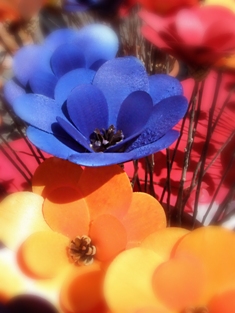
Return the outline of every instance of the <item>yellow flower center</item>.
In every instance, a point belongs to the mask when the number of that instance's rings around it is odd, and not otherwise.
[[[94,245],[92,245],[91,239],[87,236],[83,235],[82,237],[78,236],[73,240],[70,242],[69,249],[69,255],[71,259],[75,264],[80,265],[85,264],[83,265],[88,265],[92,264],[94,260],[94,256],[96,253],[96,249]]]

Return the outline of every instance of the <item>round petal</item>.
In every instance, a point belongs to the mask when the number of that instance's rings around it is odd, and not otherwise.
[[[92,240],[92,244],[96,247],[96,253],[95,257],[101,261],[109,261],[115,257],[119,253],[125,249],[127,242],[127,235],[126,230],[123,224],[118,219],[111,215],[107,214],[99,215],[91,224],[90,231],[89,235]]]
[[[34,277],[43,278],[52,278],[58,274],[68,265],[69,261],[67,253],[67,247],[69,243],[69,239],[62,235],[51,231],[45,232],[37,232],[28,237],[21,247],[18,253],[19,261],[22,268],[26,272]]]
[[[181,40],[188,45],[197,46],[203,45],[203,41],[205,33],[205,26],[193,9],[189,10],[190,9],[184,9],[182,10],[181,10],[177,13],[176,18],[175,24],[177,29],[177,33]]]
[[[76,187],[83,170],[81,167],[65,160],[60,159],[52,157],[46,160],[38,166],[34,174],[32,182],[32,188],[33,192],[43,196],[45,198],[50,190],[66,185],[67,186],[72,186]]]
[[[113,124],[116,125],[117,116],[121,105],[125,98],[131,93],[139,90],[148,92],[149,88],[148,77],[144,67],[140,61],[136,58],[132,57],[126,57],[124,58],[117,58],[113,60],[108,61],[103,65],[100,68],[97,72],[93,84],[96,86],[102,91],[107,101],[109,109],[109,125]]]
[[[147,306],[151,306],[155,308],[164,308],[158,301],[153,292],[152,285],[152,279],[155,268],[164,261],[160,256],[150,250],[147,250],[139,248],[135,248],[124,251],[113,260],[108,269],[105,278],[104,287],[104,291],[106,299],[111,311],[125,313],[138,311],[141,308]]]
[[[149,92],[152,98],[153,102],[154,105],[166,98],[168,98],[172,96],[183,95],[183,89],[181,84],[177,79],[165,74],[157,74],[149,77],[149,82],[150,92]]]
[[[56,117],[57,121],[60,126],[65,132],[67,134],[82,146],[85,148],[83,149],[92,152],[94,152],[93,151],[90,146],[90,141],[81,134],[79,130],[72,125],[71,123],[64,119],[59,117]]]
[[[30,45],[32,46],[26,46],[20,49],[17,53],[14,58],[13,69],[16,77],[23,86],[26,86],[31,76],[33,76],[37,68],[41,68],[39,69],[47,72],[51,72],[49,60],[50,60],[51,52],[44,47],[35,45]]]
[[[190,232],[186,229],[174,227],[167,227],[169,228],[164,228],[157,231],[145,238],[141,244],[141,247],[152,250],[156,253],[161,253],[159,254],[163,255],[166,260],[169,259],[173,251],[174,246],[187,234]]]
[[[106,100],[104,96],[100,90],[94,86],[90,85],[81,85],[74,89],[69,96],[67,102],[67,109],[70,117],[72,121],[82,134],[89,140],[90,135],[94,132],[95,129],[107,129],[109,125],[108,124],[108,106]]]
[[[6,197],[1,203],[0,206],[0,240],[6,245],[10,248],[16,250],[19,246],[27,237],[33,233],[38,231],[49,230],[48,226],[44,220],[42,213],[42,207],[43,199],[41,196],[28,192],[16,192]]]
[[[91,70],[85,69],[76,69],[66,74],[62,77],[59,80],[55,88],[55,99],[57,103],[61,105],[66,101],[68,96],[73,89],[78,86],[82,84],[88,84],[92,82],[95,74],[95,72]]]
[[[117,217],[121,217],[127,212],[131,202],[132,194],[132,190],[130,182],[128,177],[124,171],[122,170],[120,166],[116,165],[115,166],[99,168],[85,168],[83,172],[79,181],[79,186],[85,198],[90,211],[91,221],[98,217],[99,215],[104,214],[111,214]]]
[[[157,298],[164,303],[166,307],[174,310],[178,312],[182,310],[186,307],[194,306],[197,304],[202,291],[205,284],[205,274],[204,269],[202,264],[196,260],[192,258],[182,258],[178,259],[173,259],[169,261],[158,266],[153,276],[153,288]]]
[[[78,68],[86,67],[86,63],[85,59],[84,54],[79,48],[78,45],[74,44],[63,44],[56,49],[52,55],[51,60],[51,66],[53,71],[55,75],[59,78],[70,71],[74,70]]]
[[[139,140],[138,143],[139,147],[135,148],[135,143],[128,148],[128,150],[132,149],[134,146],[134,149],[130,151],[129,155],[130,155],[129,161],[131,159],[138,159],[149,155],[155,153],[168,147],[178,138],[179,134],[176,130],[171,130],[166,133],[166,134],[156,141],[149,144],[148,143],[149,138],[142,138],[142,140]],[[142,141],[142,145],[140,144]]]
[[[33,93],[40,94],[41,94],[50,98],[54,98],[54,91],[57,81],[57,79],[53,73],[43,71],[39,69],[40,70],[35,71],[33,75],[31,76],[29,80],[29,84],[33,92]]]
[[[138,135],[143,128],[147,122],[152,112],[153,104],[150,95],[145,92],[141,91],[137,91],[130,94],[123,102],[121,106],[118,114],[117,123],[117,129],[122,131],[126,139],[127,138],[135,134]]]
[[[73,188],[69,186],[64,185],[51,191],[47,196],[43,205],[43,213],[45,220],[51,228],[53,230],[73,239],[77,236],[87,235],[88,233],[90,218],[88,208],[86,203],[82,195],[78,190]]]
[[[42,150],[55,156],[60,157],[58,158],[68,159],[70,155],[72,155],[78,151],[82,151],[84,149],[83,148],[79,146],[79,144],[75,142],[70,138],[55,136],[46,132],[45,132],[33,127],[28,127],[27,130],[27,136],[30,141],[36,146]]]
[[[56,117],[59,116],[63,117],[61,109],[53,99],[46,97],[42,95],[30,94],[26,94],[16,99],[14,103],[14,110],[18,116],[31,125],[40,129],[46,131],[50,133],[52,132],[52,124],[56,122]]]
[[[165,228],[166,226],[166,218],[165,213],[161,205],[156,199],[149,195],[145,193],[135,192],[133,195],[131,204],[127,213],[123,219],[123,223],[126,229],[127,233],[128,247],[133,247],[138,245],[149,235],[158,229]]]
[[[13,80],[10,80],[6,82],[4,86],[4,96],[7,102],[8,102],[12,107],[15,100],[15,99],[24,94],[25,94],[25,90],[18,84]]]
[[[119,47],[117,35],[111,28],[101,24],[91,24],[93,25],[88,25],[84,27],[79,31],[78,36],[75,42],[83,51],[86,58],[87,67],[89,68],[94,62],[101,60],[109,60],[115,57]]]
[[[194,256],[198,258],[204,266],[206,271],[208,280],[206,284],[203,300],[206,301],[211,298],[211,296],[223,288],[233,283],[235,279],[234,263],[235,261],[235,253],[234,249],[229,249],[226,247],[233,247],[235,243],[235,234],[232,232],[223,228],[210,226],[197,229],[187,235],[180,241],[175,250],[175,257],[183,255]]]
[[[185,114],[188,106],[188,103],[185,97],[181,96],[172,96],[163,100],[155,106],[148,122],[145,129],[141,134],[127,150],[140,147],[147,144],[147,143],[151,143],[156,141],[169,131],[172,127],[176,125]]]
[[[87,312],[92,313],[99,312],[103,312],[102,308],[103,304],[103,296],[102,287],[104,272],[100,269],[100,265],[96,262],[88,266],[74,267],[67,276],[65,281],[62,286],[60,297],[61,307],[67,311],[65,312],[71,312],[82,313]]]
[[[69,42],[73,42],[77,36],[77,31],[72,29],[58,29],[50,34],[45,40],[45,46],[46,46],[48,50],[53,51],[59,46]]]

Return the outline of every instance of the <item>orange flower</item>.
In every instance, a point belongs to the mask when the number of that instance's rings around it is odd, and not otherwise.
[[[0,19],[1,23],[3,21],[10,20],[14,20],[18,18],[19,18],[19,14],[16,9],[9,0],[0,0]]]
[[[128,250],[120,254],[111,264],[106,275],[105,286],[105,292],[108,303],[115,313],[143,313],[228,313],[235,312],[235,252],[232,248],[235,244],[235,234],[231,231],[218,227],[209,226],[195,230],[187,234],[183,229],[171,228],[158,231],[146,238],[143,242],[141,247]],[[130,274],[127,268],[130,264],[140,254],[139,262],[133,266]],[[113,284],[118,279],[118,283]],[[128,285],[128,290],[124,287]],[[138,301],[133,300],[138,297]],[[141,265],[141,272],[139,269]]]
[[[100,313],[106,311],[102,293],[102,282],[106,268],[110,261],[122,251],[131,247],[139,246],[146,236],[152,233],[157,229],[165,228],[166,222],[164,211],[158,202],[148,194],[142,193],[133,193],[127,176],[118,165],[101,168],[87,168],[83,169],[79,166],[64,160],[52,158],[47,160],[37,169],[33,179],[33,193],[23,192],[13,194],[4,200],[0,212],[0,239],[9,247],[17,251],[18,261],[21,267],[29,276],[46,281],[51,280],[56,288],[60,290],[60,303],[64,312],[93,312]],[[4,286],[0,284],[0,293]]]

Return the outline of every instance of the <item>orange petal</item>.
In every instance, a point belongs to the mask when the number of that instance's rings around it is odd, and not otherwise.
[[[230,313],[235,312],[235,290],[233,289],[234,290],[229,290],[219,295],[213,297],[209,303],[208,306],[209,312],[214,313]]]
[[[232,284],[235,280],[235,249],[229,248],[235,246],[235,233],[221,227],[209,226],[211,227],[203,227],[193,231],[184,237],[176,248],[175,253],[176,256],[185,255],[191,255],[198,258],[204,266],[207,274],[208,280],[206,287],[205,293],[202,300],[206,301],[212,297],[217,292],[228,285]]]
[[[141,309],[134,312],[132,313],[168,313],[171,311],[163,309],[158,309],[150,307],[145,307]]]
[[[139,192],[135,192],[133,195],[131,205],[126,215],[124,216],[123,223],[125,225],[127,232],[128,247],[132,247],[137,246],[149,235],[155,231],[162,228],[166,228],[166,218],[165,213],[162,207],[158,201],[154,198],[148,194]]]
[[[97,168],[91,167],[86,167],[83,173],[79,182],[80,187],[88,204],[91,216],[91,220],[95,219],[98,215],[106,213],[110,213],[119,217],[124,215],[127,211],[131,202],[132,190],[129,179],[124,171],[117,164],[112,166],[102,167]]]
[[[165,309],[158,301],[154,294],[152,287],[152,276],[157,266],[163,262],[162,258],[152,251],[140,248],[134,248],[125,251],[120,254],[113,260],[108,269],[105,277],[104,290],[105,295],[108,305],[113,312],[122,313],[127,313],[134,312],[145,307],[151,306],[152,308],[161,309]]]
[[[79,180],[83,170],[80,166],[65,160],[59,159],[54,157],[46,160],[39,166],[35,172],[32,182],[33,187],[33,192],[44,196],[45,198],[47,195],[47,193],[51,191],[51,189],[57,188],[65,185],[70,186],[76,186]]]
[[[70,187],[64,186],[51,191],[44,203],[43,207],[43,211],[44,217],[49,226],[55,231],[59,232],[72,239],[77,236],[87,235],[88,233],[90,219],[87,205],[82,195],[79,190]]]
[[[67,251],[67,247],[69,242],[68,238],[60,234],[50,231],[46,232],[38,232],[33,234],[24,242],[19,251],[19,261],[21,264],[23,270],[32,275],[37,277],[44,278],[51,278],[60,273],[65,267],[69,262]]]
[[[60,299],[61,305],[63,309],[69,312],[84,313],[101,313],[104,311],[100,308],[104,307],[103,295],[102,288],[103,282],[104,272],[100,270],[100,267],[98,263],[93,264],[88,266],[74,267],[72,271],[68,275],[63,285],[61,290]]]
[[[150,235],[142,242],[141,247],[149,249],[163,256],[166,260],[169,259],[173,248],[180,240],[182,238],[187,234],[190,232],[186,229],[174,227],[169,227],[157,231],[154,233]]]
[[[158,299],[162,301],[167,307],[174,310],[179,311],[188,306],[192,306],[196,304],[201,294],[203,287],[205,283],[205,274],[203,266],[198,261],[191,259],[181,258],[179,259],[172,259],[167,262],[160,265],[156,270],[153,276],[153,288],[156,295]]]
[[[100,216],[92,222],[90,230],[90,234],[89,234],[93,244],[96,248],[97,252],[95,257],[99,260],[104,261],[108,261],[115,257],[119,253],[125,249],[127,241],[126,229],[123,225],[118,219],[113,216],[106,214]]]
[[[0,207],[0,240],[2,240],[6,246],[12,249],[16,250],[23,241],[30,235],[35,232],[39,231],[48,230],[50,229],[43,218],[42,209],[43,198],[41,196],[34,194],[30,192],[17,192],[8,196],[1,202]]]

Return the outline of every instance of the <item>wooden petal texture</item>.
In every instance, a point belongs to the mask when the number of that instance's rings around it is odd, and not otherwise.
[[[176,248],[175,252],[175,256],[194,256],[202,263],[205,268],[207,275],[207,279],[205,291],[203,298],[204,302],[206,302],[215,294],[219,292],[228,286],[234,283],[235,279],[235,249],[231,248],[235,246],[235,236],[234,232],[228,230],[220,227],[211,226],[207,227],[203,227],[193,231],[184,237]]]
[[[37,169],[34,175],[32,183],[33,187],[33,192],[42,195],[46,197],[49,192],[53,189],[57,188],[61,186],[76,186],[79,180],[83,170],[80,166],[65,160],[59,159],[54,157],[48,159],[41,164]]]
[[[90,237],[97,250],[96,256],[95,256],[98,260],[103,261],[109,261],[126,248],[127,239],[126,230],[122,223],[118,219],[111,215],[103,214],[93,221],[91,225],[90,233]]]
[[[140,248],[133,248],[123,252],[116,257],[109,267],[105,279],[104,290],[107,302],[112,312],[119,313],[126,313],[138,311],[140,309],[151,306],[153,308],[159,309],[164,308],[158,301],[153,292],[152,283],[153,274],[157,266],[162,263],[163,259],[151,250],[147,250]]]
[[[72,239],[73,239],[77,236],[87,235],[88,233],[90,218],[88,208],[86,203],[82,195],[79,190],[70,187],[64,186],[51,191],[44,203],[43,210],[44,218],[48,224],[53,230],[65,235]]]
[[[132,191],[129,179],[126,173],[122,170],[120,166],[114,165],[115,166],[100,167],[96,168],[92,167],[86,167],[83,173],[79,182],[79,185],[83,194],[86,199],[90,212],[91,220],[95,219],[99,214],[109,213],[119,217],[124,215],[127,211],[131,202]]]
[[[0,207],[0,238],[9,248],[13,249],[17,249],[22,242],[30,235],[35,232],[39,231],[48,230],[50,229],[44,220],[42,212],[42,207],[43,199],[41,196],[28,192],[17,192],[8,196],[1,202]]]
[[[22,269],[26,271],[27,273],[40,278],[51,278],[55,276],[61,272],[67,265],[69,263],[69,259],[67,253],[67,247],[69,243],[69,239],[63,235],[50,231],[46,232],[37,232],[32,235],[24,242],[19,251],[19,259],[22,266]]]
[[[133,247],[137,246],[149,235],[159,229],[166,228],[166,217],[163,209],[159,202],[151,196],[145,193],[135,192],[137,193],[133,193],[132,201],[129,209],[127,213],[123,219],[123,224],[125,225],[127,232],[128,247]]]

